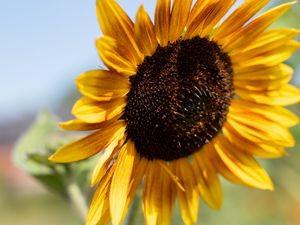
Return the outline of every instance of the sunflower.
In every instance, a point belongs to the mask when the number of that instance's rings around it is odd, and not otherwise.
[[[97,0],[97,13],[99,22],[104,35],[96,41],[97,50],[107,69],[89,71],[79,76],[76,82],[79,90],[84,96],[75,103],[72,113],[76,119],[62,123],[61,127],[67,130],[96,130],[86,137],[63,147],[50,157],[53,162],[66,163],[85,159],[101,152],[92,175],[91,183],[96,189],[87,218],[87,225],[108,224],[111,220],[114,225],[121,224],[138,187],[142,186],[142,206],[146,224],[150,225],[170,223],[174,202],[178,199],[184,224],[196,224],[200,197],[210,208],[219,209],[222,203],[222,191],[219,178],[220,174],[234,183],[261,189],[273,190],[273,185],[266,171],[260,166],[254,157],[274,158],[286,155],[285,148],[294,146],[294,140],[288,128],[299,123],[298,117],[283,107],[300,102],[300,90],[289,84],[294,70],[283,62],[291,56],[300,46],[293,38],[300,33],[299,30],[287,28],[266,29],[289,9],[295,2],[286,3],[271,9],[253,19],[254,15],[270,1],[247,0],[221,22],[220,21],[233,5],[236,0],[205,0],[193,2],[192,0],[157,0],[154,24],[143,6],[139,7],[134,24],[115,0]]]

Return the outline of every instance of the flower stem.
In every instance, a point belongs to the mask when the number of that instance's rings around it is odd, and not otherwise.
[[[70,181],[67,186],[66,188],[70,202],[70,203],[74,209],[78,214],[83,223],[85,222],[86,217],[88,210],[88,209],[85,198],[82,193],[80,189],[76,183],[72,181]]]

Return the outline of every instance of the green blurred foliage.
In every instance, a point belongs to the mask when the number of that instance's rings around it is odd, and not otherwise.
[[[48,157],[64,144],[79,138],[83,135],[81,134],[69,132],[64,132],[58,128],[58,119],[53,115],[47,112],[43,112],[37,116],[36,120],[25,134],[20,139],[16,145],[13,154],[14,163],[22,170],[34,177],[42,183],[48,188],[63,196],[68,196],[67,189],[68,183],[72,182],[78,185],[83,192],[88,195],[90,189],[89,186],[89,179],[91,171],[95,163],[95,157],[78,163],[66,164],[57,164],[49,161]]]
[[[36,119],[29,130],[22,136],[16,145],[13,156],[14,163],[23,170],[33,175],[48,175],[52,173],[47,159],[48,149],[56,148],[53,143],[57,143],[57,139],[63,134],[58,130],[57,125],[58,120],[54,116],[46,112],[42,112]]]

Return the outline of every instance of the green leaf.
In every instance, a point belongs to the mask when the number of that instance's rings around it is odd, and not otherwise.
[[[30,128],[25,132],[16,145],[13,154],[13,161],[19,168],[37,179],[48,188],[66,197],[66,188],[69,182],[74,182],[88,195],[90,175],[98,157],[93,157],[83,161],[70,164],[57,164],[48,160],[48,157],[64,144],[79,138],[83,134],[80,132],[63,132],[58,126],[58,121],[57,117],[47,112],[41,112],[38,116]]]
[[[63,181],[63,177],[58,174],[56,175],[35,175],[34,178],[36,178],[38,180],[46,187],[50,190],[54,192],[59,194],[61,196],[65,197],[68,195],[67,192],[65,182]]]
[[[58,121],[56,117],[47,112],[43,112],[38,115],[35,121],[25,134],[20,138],[15,147],[13,154],[13,160],[16,165],[21,169],[32,175],[47,175],[52,174],[52,170],[47,163],[42,163],[37,161],[37,157],[40,160],[47,161],[47,157],[49,156],[49,148],[51,148],[48,143],[57,143],[57,137],[63,134],[62,133],[57,126]]]

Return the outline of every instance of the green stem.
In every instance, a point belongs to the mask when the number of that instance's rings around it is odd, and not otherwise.
[[[76,212],[77,212],[83,223],[85,223],[86,216],[88,212],[88,209],[85,198],[82,193],[80,189],[76,183],[72,181],[68,183],[67,187],[66,187],[70,203]]]

